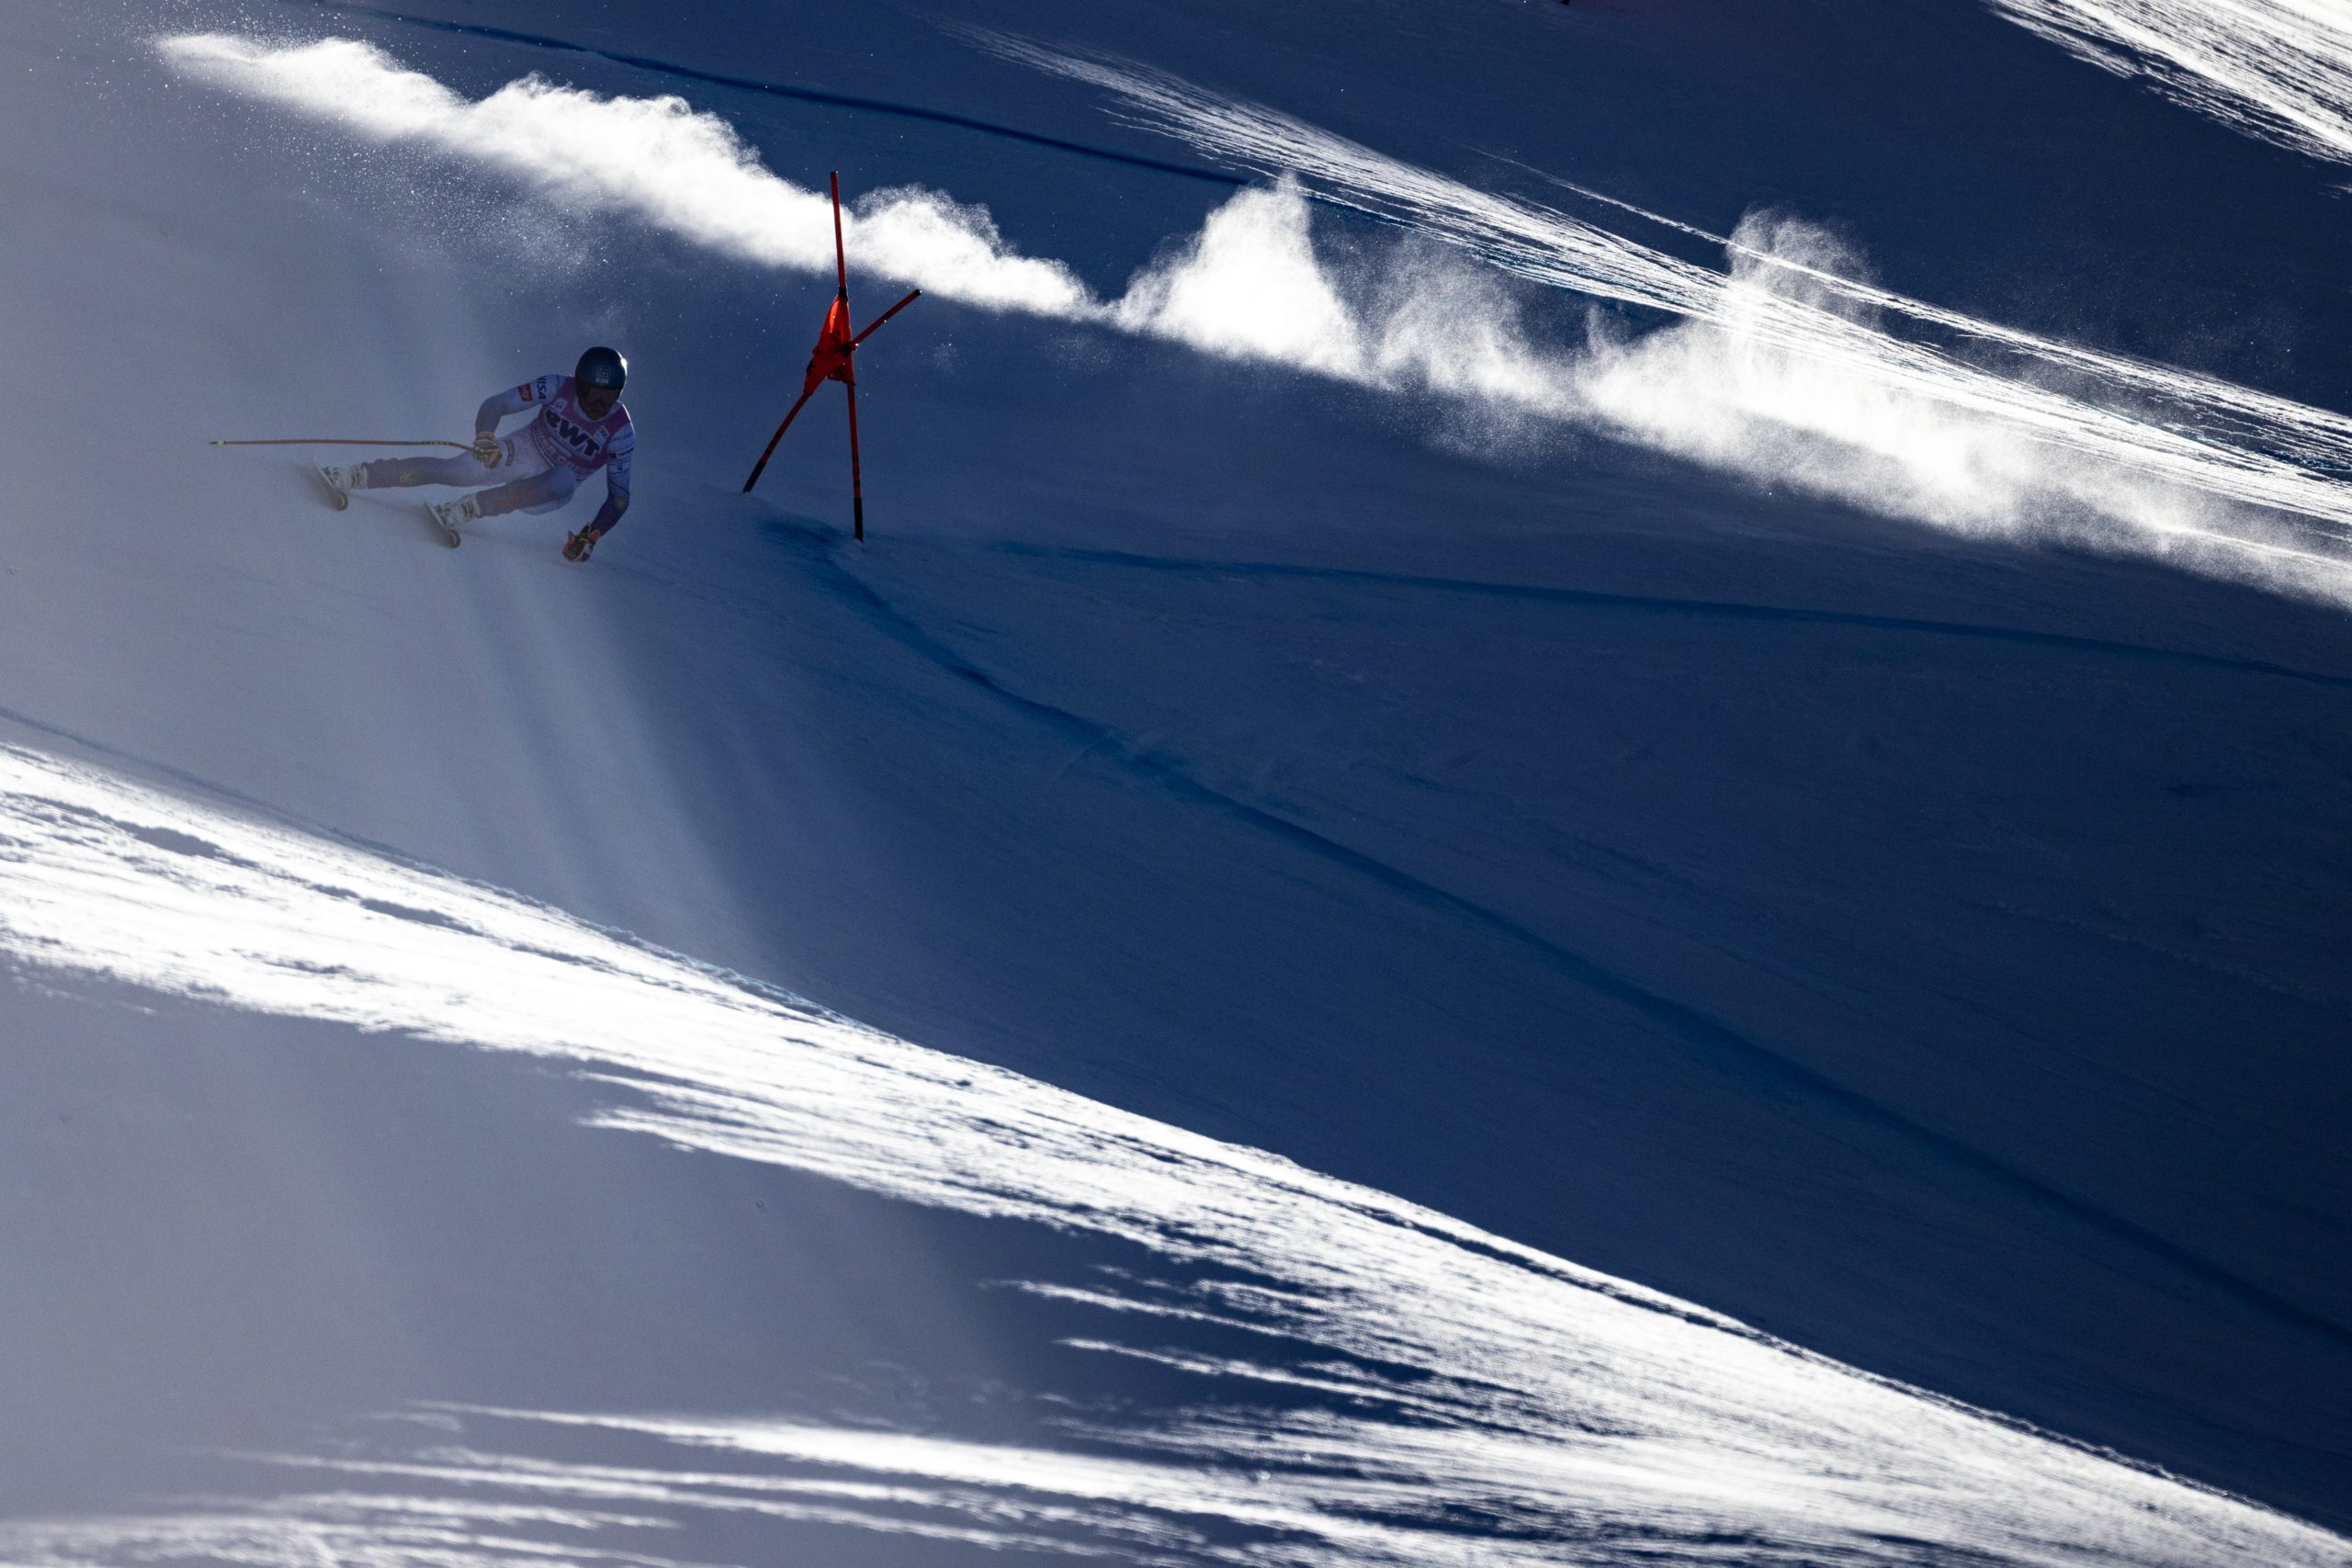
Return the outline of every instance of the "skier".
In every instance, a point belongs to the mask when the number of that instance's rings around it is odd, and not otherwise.
[[[320,470],[340,507],[348,492],[369,489],[434,485],[490,488],[426,507],[450,544],[458,543],[459,525],[515,511],[540,513],[559,509],[571,499],[580,481],[601,468],[606,470],[606,497],[589,526],[568,536],[562,553],[569,561],[586,562],[597,542],[616,525],[628,505],[635,436],[628,412],[618,398],[627,378],[627,361],[616,350],[600,344],[582,353],[571,377],[552,372],[492,395],[480,406],[472,451],[457,457],[390,458]],[[502,439],[496,430],[504,418],[535,407],[538,412],[527,427]]]

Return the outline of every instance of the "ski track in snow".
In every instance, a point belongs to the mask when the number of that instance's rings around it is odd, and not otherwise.
[[[517,897],[33,751],[0,747],[0,951],[15,960],[245,1010],[572,1063],[614,1097],[595,1124],[831,1178],[891,1198],[1136,1243],[1195,1280],[1181,1285],[1114,1275],[1089,1290],[1032,1287],[1173,1331],[1191,1321],[1244,1327],[1315,1359],[1198,1357],[1099,1338],[1088,1346],[1214,1378],[1215,1393],[1186,1412],[1074,1424],[1069,1448],[1034,1449],[774,1420],[451,1409],[442,1415],[521,1436],[560,1423],[652,1444],[657,1457],[631,1467],[442,1445],[398,1454],[265,1456],[376,1487],[102,1519],[0,1526],[0,1559],[17,1563],[187,1561],[493,1563],[548,1554],[547,1534],[593,1539],[709,1509],[1168,1562],[1310,1564],[1645,1561],[2256,1564],[2352,1564],[2352,1543],[2278,1515],[1823,1359],[1702,1309],[1571,1265],[1391,1197],[904,1042]]]
[[[1757,218],[1726,238],[1729,274],[1690,263],[1552,209],[1482,191],[1258,107],[1224,98],[1142,66],[1070,56],[996,34],[971,34],[984,48],[1113,94],[1133,121],[1276,183],[1238,191],[1192,240],[1138,273],[1117,299],[1097,299],[1061,262],[1020,254],[982,208],[912,187],[872,192],[852,205],[849,241],[871,271],[964,303],[1086,323],[1401,394],[1431,395],[1508,420],[1581,424],[1769,483],[1792,483],[1880,513],[1966,531],[2086,543],[2338,604],[2352,603],[2351,419],[2219,380],[2003,327],[1871,286],[1826,235],[1792,220]],[[389,142],[487,166],[569,208],[619,210],[741,261],[830,273],[831,219],[823,197],[770,173],[725,120],[673,98],[608,97],[526,76],[477,102],[351,39],[283,48],[220,33],[159,39],[164,59],[183,73]],[[1532,343],[1495,272],[1680,319],[1679,324],[1566,355]],[[1409,231],[1373,284],[1342,284],[1317,255],[1307,194]],[[598,146],[585,166],[557,149]],[[1690,227],[1618,201],[1644,220]]]
[[[2077,56],[2120,76],[2147,76],[2168,96],[2239,131],[2328,161],[2352,164],[2352,6],[2340,0],[1987,0],[1998,12]]]
[[[1414,903],[1473,923],[1520,947],[1597,997],[1634,1013],[1718,1067],[1743,1075],[1770,1092],[1796,1097],[1893,1134],[1962,1175],[2099,1233],[2271,1316],[2284,1327],[2352,1345],[2352,1328],[2271,1291],[2139,1224],[2092,1204],[1894,1106],[1878,1101],[1718,1018],[1560,943],[1532,927],[1199,777],[1182,759],[1148,746],[1090,716],[1031,697],[1008,685],[924,628],[847,567],[821,537],[808,539],[810,561],[829,571],[841,593],[875,628],[959,681],[1061,732],[1089,754],[1109,759],[1138,776]],[[1894,623],[1910,629],[1937,623]]]
[[[2185,666],[2284,680],[2336,689],[2352,689],[2352,674],[2336,674],[2264,660],[2021,627],[1740,601],[1698,599],[1280,562],[1151,555],[1114,549],[1000,541],[980,547],[1003,556],[1215,579],[1303,580],[1511,601],[1535,602],[1702,619],[1824,625],[1917,636],[1996,642],[2071,653]]]

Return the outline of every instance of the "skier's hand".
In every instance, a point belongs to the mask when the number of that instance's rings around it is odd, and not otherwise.
[[[486,468],[494,468],[501,463],[503,453],[501,445],[493,432],[478,432],[471,448],[472,455]]]
[[[585,562],[590,559],[595,544],[600,536],[593,531],[584,529],[575,534],[569,535],[562,552],[565,558],[576,562]]]

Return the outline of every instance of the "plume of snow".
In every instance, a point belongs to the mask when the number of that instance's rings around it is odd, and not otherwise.
[[[1211,94],[1159,71],[1055,51],[1001,35],[973,32],[975,39],[1012,59],[1113,92],[1134,122],[1181,139],[1208,155],[1310,186],[1320,198],[1402,227],[1495,269],[1554,288],[1679,316],[1685,323],[1629,344],[1604,342],[1580,360],[1541,355],[1498,324],[1481,339],[1396,337],[1379,362],[1393,384],[1467,389],[1560,420],[1594,420],[1621,434],[1770,482],[1794,483],[1891,515],[1958,527],[2046,531],[2326,599],[2352,603],[2352,486],[2331,476],[2352,471],[2352,419],[2201,376],[2004,327],[1876,287],[1826,234],[1792,220],[1761,216],[1727,238],[1728,274],[1703,267],[1548,207],[1482,191],[1261,107]],[[1440,298],[1463,294],[1456,276],[1438,274]],[[1701,233],[1620,201],[1610,204],[1651,220]]]
[[[1789,219],[1758,217],[1726,237],[1727,271],[1702,266],[1552,209],[1475,189],[1267,109],[1211,95],[1166,74],[979,34],[988,48],[1113,92],[1133,118],[1269,178],[1238,193],[1107,302],[1092,296],[1064,264],[1015,252],[983,209],[913,186],[867,193],[847,220],[862,265],[949,298],[1172,341],[1206,353],[1541,422],[1589,425],[1768,483],[1793,485],[1898,519],[2138,552],[2290,592],[2352,604],[2352,420],[2222,381],[2000,326],[1883,289],[1821,232]],[[725,121],[673,97],[606,97],[526,76],[473,102],[361,42],[271,46],[217,33],[162,39],[164,58],[197,76],[386,141],[484,163],[570,209],[619,209],[699,243],[758,263],[829,273],[832,247],[826,199],[768,171]],[[1629,341],[1600,337],[1583,348],[1544,347],[1523,332],[1507,276],[1672,314],[1681,322]],[[1338,269],[1317,252],[1308,195],[1401,225],[1409,236]]]
[[[1235,357],[1264,358],[1348,379],[1364,379],[1368,367],[1360,329],[1312,247],[1307,205],[1294,181],[1268,190],[1244,190],[1209,217],[1201,232],[1163,261],[1139,274],[1111,314],[1118,324]]]
[[[158,44],[168,62],[201,79],[340,124],[379,142],[404,142],[485,164],[569,208],[625,212],[728,254],[766,265],[829,272],[834,264],[831,217],[828,196],[776,176],[721,117],[695,112],[679,96],[607,97],[526,75],[474,102],[366,43],[340,39],[278,48],[220,33],[164,38]],[[1091,308],[1086,290],[1064,265],[1018,254],[1005,245],[986,210],[924,189],[872,192],[843,221],[863,266],[943,296],[993,308],[1072,315]]]

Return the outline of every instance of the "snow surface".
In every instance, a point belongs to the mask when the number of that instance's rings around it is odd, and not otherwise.
[[[929,13],[485,7],[412,14],[320,4],[21,14],[6,39],[0,344],[24,389],[0,596],[0,946],[11,962],[4,1245],[0,1558],[12,1562],[955,1561],[1092,1553],[1170,1562],[2352,1562],[2352,1105],[2343,1065],[2346,747],[2344,214],[2328,164],[2206,120],[1975,6],[1374,5],[1320,17],[1206,1],[1123,15],[1036,0]],[[585,571],[555,560],[560,519],[485,527],[454,556],[383,496],[328,513],[293,450],[208,450],[220,435],[447,434],[489,388],[566,362],[592,338],[625,347],[645,445],[639,505]],[[829,286],[823,172],[843,170],[861,308],[921,285],[864,367],[870,541],[846,542],[838,405],[814,408],[749,501],[739,478],[791,395]]]
[[[1629,1542],[1692,1562],[1722,1557],[1727,1540],[1818,1561],[1906,1562],[1928,1551],[2025,1562],[2339,1562],[2341,1540],[1817,1359],[1723,1319],[1250,1149],[1212,1142],[1004,1072],[922,1050],[492,891],[122,784],[101,772],[0,752],[0,820],[10,846],[0,944],[21,958],[250,1011],[323,1020],[366,1032],[576,1060],[626,1098],[593,1120],[695,1150],[786,1166],[905,1201],[1135,1243],[1189,1284],[1119,1272],[1090,1281],[1024,1280],[1023,1289],[1113,1314],[1085,1348],[1194,1371],[1237,1392],[1164,1424],[1105,1410],[1077,1424],[1078,1434],[1125,1457],[778,1420],[698,1420],[466,1409],[460,1413],[648,1434],[673,1443],[912,1482],[901,1503],[972,1519],[947,1537],[980,1544],[1037,1544],[1009,1528],[1042,1526],[1126,1548],[1216,1555],[1202,1520],[1277,1539],[1285,1561],[1414,1562],[1611,1558]],[[691,1486],[648,1496],[641,1478],[470,1452],[414,1461],[291,1457],[339,1473],[703,1506]],[[18,1549],[75,1560],[139,1548],[156,1523],[0,1535]],[[1240,1356],[1184,1341],[1205,1326],[1251,1342]],[[288,1510],[286,1540],[338,1507],[310,1502]],[[1295,1389],[1329,1395],[1334,1408],[1262,1408]]]

